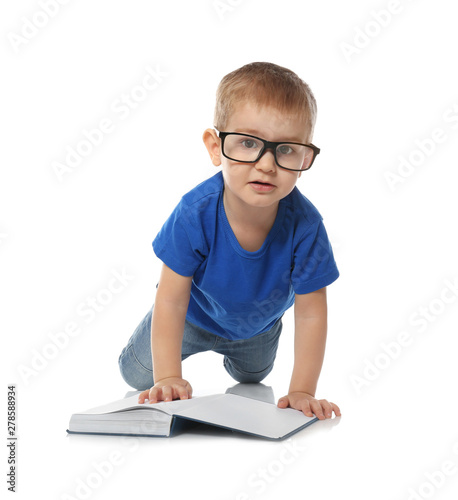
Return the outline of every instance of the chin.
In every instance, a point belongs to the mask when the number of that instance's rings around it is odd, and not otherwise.
[[[264,208],[270,207],[274,205],[278,204],[279,200],[280,199],[268,197],[264,195],[260,195],[259,194],[258,199],[253,200],[253,199],[244,201],[248,204],[253,207]]]

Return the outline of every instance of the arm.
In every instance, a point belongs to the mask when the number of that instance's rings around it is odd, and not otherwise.
[[[294,364],[288,395],[279,400],[278,406],[284,408],[288,406],[303,411],[305,415],[310,416],[314,413],[319,419],[330,418],[334,409],[336,416],[342,415],[338,406],[325,400],[318,400],[314,397],[324,358],[327,332],[327,310],[326,287],[307,294],[296,294],[294,311],[295,317]]]
[[[192,277],[185,277],[178,274],[163,264],[152,316],[151,339],[154,380],[155,384],[152,388],[142,392],[139,396],[138,402],[142,404],[147,397],[151,403],[159,400],[186,399],[192,395],[192,388],[186,380],[182,379],[181,358],[181,351],[184,327],[190,296]]]

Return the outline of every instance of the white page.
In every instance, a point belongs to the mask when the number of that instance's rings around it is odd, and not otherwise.
[[[138,402],[138,394],[100,406],[95,407],[81,412],[75,412],[78,414],[104,414],[132,409],[149,409],[149,408],[161,410],[170,415],[173,415],[183,407],[193,406],[199,404],[201,400],[205,400],[217,397],[218,395],[205,396],[186,400],[177,400],[169,402],[162,402],[150,404],[147,402],[140,404]]]
[[[224,394],[198,399],[199,404],[193,406],[184,404],[175,414],[232,429],[272,438],[280,438],[315,420],[315,416],[309,418],[300,411],[289,408],[281,409],[275,405],[231,394]]]
[[[76,412],[79,414],[98,414],[109,413],[124,410],[128,408],[135,407],[143,407],[143,405],[138,403],[138,395],[135,395],[100,406],[95,407],[81,412]]]

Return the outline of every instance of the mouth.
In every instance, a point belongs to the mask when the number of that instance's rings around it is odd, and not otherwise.
[[[255,191],[260,192],[265,192],[272,191],[276,186],[268,182],[260,181],[261,180],[257,180],[249,183],[250,185]]]

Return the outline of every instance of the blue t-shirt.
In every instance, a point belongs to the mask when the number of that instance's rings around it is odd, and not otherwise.
[[[240,246],[226,216],[223,201],[224,180],[220,171],[184,195],[153,241],[153,248],[158,258],[174,271],[182,276],[193,276],[187,320],[219,336],[232,340],[248,338],[269,330],[274,324],[294,302],[295,294],[306,294],[331,284],[339,275],[321,215],[308,199],[295,187],[291,193],[280,201],[275,221],[261,248],[254,252],[247,251]]]

